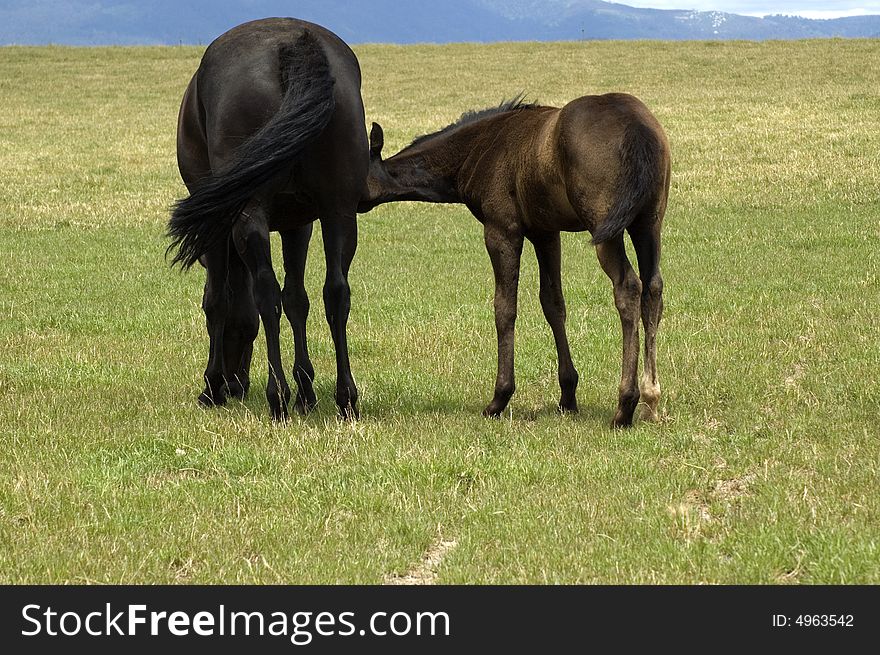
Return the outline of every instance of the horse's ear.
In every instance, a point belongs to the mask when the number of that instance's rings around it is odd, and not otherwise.
[[[384,144],[384,133],[382,127],[377,123],[373,121],[370,133],[370,157],[375,158],[380,157]]]

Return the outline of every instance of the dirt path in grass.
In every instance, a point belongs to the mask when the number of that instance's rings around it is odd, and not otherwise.
[[[457,546],[456,540],[445,540],[439,537],[425,552],[421,560],[404,574],[388,574],[385,579],[385,584],[394,585],[432,585],[437,581],[439,567],[446,555]]]

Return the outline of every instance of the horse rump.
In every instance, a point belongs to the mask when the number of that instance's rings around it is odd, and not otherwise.
[[[293,164],[309,144],[325,130],[335,109],[334,82],[327,57],[320,42],[306,29],[294,43],[279,48],[279,67],[284,95],[278,111],[250,138],[238,148],[235,161],[223,171],[217,171],[200,181],[188,197],[174,203],[166,234],[172,239],[165,256],[176,250],[172,263],[188,269],[208,250],[227,239],[247,203],[257,190]]]
[[[663,147],[655,131],[642,121],[636,120],[627,125],[620,148],[621,170],[619,177],[614,201],[605,218],[592,235],[592,244],[599,244],[616,238],[629,226],[639,213],[657,201],[664,183],[664,170],[662,152]]]

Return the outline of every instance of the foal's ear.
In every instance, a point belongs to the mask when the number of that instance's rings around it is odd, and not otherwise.
[[[373,121],[370,133],[370,157],[375,158],[380,157],[384,144],[384,133],[382,127],[377,123]]]

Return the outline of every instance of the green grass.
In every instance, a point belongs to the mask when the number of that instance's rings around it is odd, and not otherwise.
[[[588,582],[617,583],[880,583],[880,355],[878,245],[880,237],[880,40],[772,43],[593,43],[358,47],[368,118],[385,126],[388,153],[472,108],[489,106],[522,90],[543,103],[560,105],[583,94],[619,90],[639,95],[664,123],[673,148],[674,178],[664,234],[666,309],[659,336],[663,423],[610,431],[620,367],[620,327],[607,282],[584,235],[565,235],[563,258],[573,355],[581,375],[579,416],[557,417],[555,353],[537,298],[537,269],[529,247],[524,257],[517,336],[517,392],[504,420],[484,420],[477,414],[492,393],[495,357],[491,272],[479,224],[461,207],[403,204],[381,208],[361,219],[349,335],[363,418],[355,423],[337,422],[333,400],[335,361],[320,302],[323,266],[317,232],[306,279],[314,303],[308,326],[320,401],[315,414],[273,426],[262,390],[266,375],[264,341],[257,339],[252,395],[211,412],[195,406],[208,346],[200,306],[203,271],[181,275],[163,262],[166,207],[185,192],[176,171],[174,140],[178,102],[202,52],[195,48],[0,48],[0,582],[378,582],[412,568],[439,537],[457,542],[436,571],[442,583]],[[285,361],[293,359],[291,334],[284,328]]]

